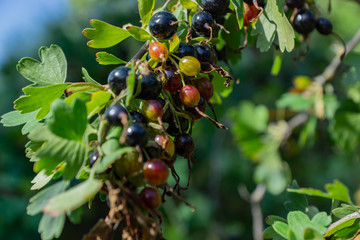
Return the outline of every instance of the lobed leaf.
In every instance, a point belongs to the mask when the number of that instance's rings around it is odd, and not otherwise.
[[[112,54],[110,54],[106,52],[100,52],[96,53],[96,60],[99,64],[104,65],[122,65],[127,63],[127,62],[118,58]]]
[[[155,0],[138,0],[138,7],[140,16],[142,21],[142,25],[143,27],[147,25],[148,25],[153,13],[155,6]]]
[[[120,28],[99,20],[93,19],[89,21],[91,22],[90,23],[93,28],[87,28],[83,30],[83,36],[84,34],[87,38],[92,39],[86,44],[90,47],[95,48],[108,48],[113,46],[121,42],[127,38],[132,35],[126,30],[121,28]]]
[[[90,118],[101,111],[106,105],[109,101],[111,97],[111,93],[104,91],[99,91],[97,92],[96,92],[91,95],[91,99],[90,101],[86,103],[87,115],[88,118]]]
[[[84,68],[82,68],[82,72],[84,77],[83,78],[85,82],[91,83],[95,84],[100,85],[102,84],[100,84],[95,80],[91,77],[90,76],[86,69]]]
[[[56,217],[53,217],[47,214],[43,214],[43,215],[40,221],[38,230],[41,235],[41,239],[46,240],[55,238],[59,238],[62,232],[65,222],[66,218],[64,213]]]
[[[132,37],[139,41],[144,41],[151,40],[153,38],[151,34],[145,30],[139,27],[135,26],[129,26],[127,27],[126,28],[129,33],[130,33]]]
[[[234,7],[235,13],[236,11],[236,16],[239,28],[240,29],[242,29],[243,25],[244,18],[243,17],[243,4],[241,0],[231,0],[232,3]]]

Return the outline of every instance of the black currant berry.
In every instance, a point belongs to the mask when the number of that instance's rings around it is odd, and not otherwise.
[[[257,0],[257,1],[258,6],[263,7],[265,7],[265,1],[263,0]],[[244,2],[250,5],[254,5],[254,3],[256,0],[244,0]]]
[[[147,119],[140,113],[136,111],[129,111],[129,113],[131,121],[137,123],[145,125],[147,124]]]
[[[144,146],[147,142],[147,133],[145,127],[141,124],[135,123],[133,123],[127,128],[126,133],[127,133],[126,140],[126,144],[130,146],[137,146],[135,145]]]
[[[195,107],[185,107],[185,110],[189,112],[194,116],[195,120],[202,118],[202,114],[201,116],[196,110]],[[206,101],[202,98],[200,98],[200,100],[196,107],[198,107],[198,108],[201,112],[205,112],[206,110],[207,104],[206,106]]]
[[[292,9],[297,8],[299,9],[303,7],[305,3],[305,0],[286,0],[286,5],[290,8]]]
[[[91,168],[95,163],[99,157],[99,153],[98,150],[96,150],[92,152],[89,157],[89,162]]]
[[[156,13],[151,17],[149,24],[149,29],[152,35],[157,38],[160,39],[166,39],[171,37],[177,31],[178,25],[179,24],[172,24],[177,21],[177,20],[173,14],[167,11],[161,11]]]
[[[170,125],[169,126],[166,130],[166,134],[167,133],[172,136],[175,136],[180,133],[179,125],[180,123],[181,132],[185,132],[187,131],[189,127],[189,123],[188,119],[182,117],[178,117],[179,123],[177,121],[175,125],[176,118],[172,115],[168,121],[166,122]]]
[[[230,1],[231,0],[202,0],[201,3],[202,8],[203,6],[204,11],[208,12],[213,16],[216,18],[216,17],[223,16],[227,13],[229,7]]]
[[[318,18],[316,21],[316,28],[319,33],[324,35],[328,35],[332,33],[333,31],[333,26],[330,20],[329,20],[325,18]]]
[[[305,9],[300,9],[302,10],[299,10],[294,19],[293,22],[294,29],[299,33],[305,35],[307,35],[313,31],[315,27],[316,22],[314,17],[313,15],[310,11]]]
[[[162,156],[162,150],[160,146],[158,144],[154,143],[155,144],[146,147],[145,150],[147,154],[150,158],[161,158]]]
[[[129,74],[130,68],[122,66],[115,69],[109,74],[108,79],[108,83],[110,88],[115,94],[119,94],[122,90],[126,89],[127,85],[126,86],[126,81]]]
[[[127,118],[127,113],[126,109],[119,104],[116,104],[109,107],[108,107],[105,113],[106,118],[109,124],[113,126],[122,126],[122,119]]]
[[[157,79],[155,74],[151,73],[149,75],[145,75],[141,74],[139,77],[139,79],[141,82],[141,91],[137,97],[137,98],[145,100],[153,99],[159,96],[159,95],[161,91],[161,84]]]
[[[214,29],[213,26],[213,20],[212,16],[208,12],[202,11],[195,14],[192,19],[192,24],[191,26],[192,28],[199,36],[210,37],[211,34],[210,27]]]
[[[193,46],[183,43],[180,43],[180,44],[177,51],[176,51],[175,55],[179,57],[180,58],[182,58],[186,56],[191,56],[195,57],[195,51]]]
[[[174,141],[177,154],[178,154],[184,157],[188,157],[193,153],[194,149],[194,144],[193,140],[191,136],[187,134],[180,134],[176,136]]]
[[[216,63],[216,54],[215,52],[211,46],[207,44],[203,46],[199,44],[194,44],[195,51],[197,55],[197,59],[202,63]]]

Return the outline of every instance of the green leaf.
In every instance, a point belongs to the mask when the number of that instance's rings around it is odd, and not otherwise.
[[[20,112],[15,110],[7,113],[1,116],[1,123],[2,123],[4,127],[10,127],[22,125],[35,119],[36,112],[33,112],[21,114]]]
[[[275,222],[272,226],[276,233],[278,233],[278,234],[286,239],[289,239],[290,230],[289,226],[286,223],[278,221],[276,222]]]
[[[256,45],[260,52],[265,52],[269,50],[272,45],[272,44],[275,39],[276,35],[276,26],[273,22],[268,19],[267,15],[263,14],[262,14],[256,23],[252,32],[251,33],[252,36],[257,36],[257,40]]]
[[[331,216],[329,216],[325,213],[327,212],[321,212],[317,214],[311,219],[311,227],[321,234],[325,234],[327,230],[327,226],[329,226],[332,221]]]
[[[94,83],[92,84],[102,85],[99,83],[91,77],[85,68],[83,66],[82,71],[84,77],[83,78],[85,82]]]
[[[136,39],[136,40],[143,41],[151,40],[153,38],[151,34],[145,30],[139,27],[135,26],[129,26],[126,28],[129,33],[130,33],[132,37]]]
[[[184,20],[188,21],[188,10],[181,5],[177,7],[173,13],[177,20]],[[184,42],[186,38],[188,28],[186,24],[187,23],[181,22],[178,25],[178,29],[176,34],[178,35],[182,43],[183,42]]]
[[[172,53],[176,52],[179,46],[180,42],[180,41],[179,37],[175,34],[174,34],[171,40],[169,49],[170,53]]]
[[[89,179],[68,190],[67,191],[56,196],[50,199],[49,201],[43,209],[44,212],[52,215],[56,215],[68,212],[78,208],[79,207],[84,204],[100,190],[102,186],[102,182],[98,180],[92,179],[94,178],[89,178]],[[71,199],[71,201],[68,200]]]
[[[43,170],[39,172],[31,182],[31,183],[35,184],[31,187],[31,190],[38,190],[45,186],[48,182],[50,182],[52,178],[55,174],[56,172],[53,173],[48,175],[44,170]]]
[[[310,116],[307,121],[305,125],[300,134],[299,139],[299,147],[303,147],[307,144],[310,146],[314,144],[315,140],[316,131],[317,123],[317,118],[314,116]]]
[[[324,192],[320,190],[310,188],[290,189],[286,189],[290,192],[304,194],[312,196],[316,196],[326,198],[333,199],[345,202],[351,204],[352,204],[347,187],[337,180],[335,180],[333,184],[327,184],[326,183],[325,188],[328,192]]]
[[[106,52],[100,52],[96,53],[96,60],[99,64],[104,65],[119,65],[126,64],[127,62],[118,58],[112,54],[110,54]]]
[[[125,154],[129,152],[135,152],[136,150],[135,148],[129,147],[124,147],[120,149],[119,149],[116,151],[112,152],[112,154],[111,155],[107,155],[94,167],[96,167],[95,170],[96,173],[101,173],[107,170],[109,166],[113,163],[118,159],[119,159]]]
[[[227,88],[224,84],[224,79],[221,75],[216,72],[213,72],[212,74],[213,78],[212,80],[212,84],[214,88],[214,95],[218,94],[218,96],[224,98],[228,97],[231,93],[233,89],[233,86],[231,85],[228,87]],[[212,103],[217,103],[215,99],[217,97],[213,97],[211,100]],[[220,101],[221,103],[221,100]]]
[[[40,86],[46,86],[56,84],[60,84],[64,83],[66,79],[67,69],[67,64],[65,56],[63,52],[60,47],[55,45],[51,45],[50,48],[42,47],[39,50],[39,55],[41,62],[31,58],[23,58],[19,61],[17,65],[17,69],[25,78],[34,83]]]
[[[101,111],[106,105],[109,101],[111,97],[111,93],[104,91],[100,91],[93,93],[91,96],[91,101],[87,102],[86,105],[87,113],[87,117],[90,118]]]
[[[289,201],[286,201],[284,204],[287,210],[288,209],[290,211],[301,211],[305,213],[308,211],[308,202],[306,197],[302,194],[288,192],[287,196],[288,196]],[[296,181],[294,180],[289,188],[290,189],[299,189],[299,187]]]
[[[274,60],[272,68],[271,73],[273,76],[277,76],[279,73],[281,69],[282,61],[282,54],[280,52],[276,51],[275,50],[274,59]]]
[[[71,95],[78,92],[95,93],[93,92],[101,91],[105,89],[106,88],[102,86],[97,84],[92,83],[88,83],[81,82],[77,83],[74,83],[66,87],[65,92],[67,96]]]
[[[288,223],[290,228],[294,233],[297,238],[302,239],[303,235],[304,232],[307,227],[310,226],[310,221],[309,217],[305,214],[299,211],[294,211],[289,213],[287,219],[288,219]]]
[[[242,29],[243,25],[243,4],[241,0],[231,0],[232,3],[234,7],[235,13],[236,11],[236,16],[239,28]]]
[[[286,238],[281,237],[273,228],[272,226],[267,228],[264,231],[263,235],[264,239],[283,240],[286,240]]]
[[[137,92],[135,88],[136,86],[139,88],[141,88],[141,84],[136,84],[136,79],[137,81],[135,74],[135,67],[134,63],[132,64],[131,65],[131,71],[129,71],[126,84],[128,87],[128,89],[126,99],[125,101],[127,106],[130,104],[131,99],[132,99],[135,92]]]
[[[88,38],[92,40],[90,41],[86,44],[90,47],[95,48],[108,48],[117,44],[121,42],[127,38],[132,35],[126,30],[121,28],[120,28],[99,20],[93,19],[89,21],[91,22],[90,23],[93,28],[87,28],[83,30],[83,34]]]
[[[283,218],[278,216],[277,216],[272,215],[268,216],[265,220],[268,225],[272,225],[276,222],[278,221],[286,223],[287,222],[286,219]]]
[[[337,217],[339,218],[343,218],[359,210],[360,210],[360,207],[356,207],[351,205],[345,204],[341,204],[341,207],[336,208],[332,210],[332,214]]]
[[[350,214],[330,225],[325,235],[323,236],[328,237],[339,232],[344,229],[348,228],[352,228],[353,226],[357,229],[359,229],[360,214],[357,212]]]
[[[282,95],[280,99],[277,100],[276,104],[278,108],[288,108],[292,110],[293,111],[301,111],[309,109],[313,104],[313,100],[308,98],[305,98],[302,94],[290,93],[286,93]]]
[[[304,240],[325,240],[325,238],[317,231],[311,228],[306,228],[304,232],[304,237],[303,235]]]
[[[142,22],[143,27],[147,25],[148,25],[154,10],[155,6],[155,0],[138,0],[138,6],[139,12]]]
[[[42,240],[47,240],[55,238],[59,238],[62,232],[65,222],[66,218],[64,213],[56,217],[53,217],[47,214],[43,214],[43,215],[40,221],[38,230],[41,235]]]
[[[73,140],[81,142],[87,125],[87,112],[85,103],[78,99],[75,99],[73,102],[71,107],[62,100],[57,100],[53,103],[52,108],[52,112],[53,118],[48,121],[48,126],[51,131],[58,136],[69,140]]]
[[[41,87],[27,87],[23,88],[23,92],[27,95],[19,97],[14,103],[14,108],[20,111],[20,113],[29,113],[35,111],[39,109],[35,117],[36,120],[43,119],[49,113],[51,104],[57,99],[61,97],[64,93],[65,88],[70,84],[66,83],[64,84],[59,84]]]
[[[64,192],[67,187],[69,186],[69,182],[67,181],[61,181],[46,188],[38,193],[29,200],[29,204],[27,208],[27,214],[33,216],[41,212],[45,205],[47,204],[48,200],[60,193]]]
[[[189,9],[193,9],[197,7],[199,5],[195,2],[197,1],[187,0],[180,0],[180,4],[185,8]]]

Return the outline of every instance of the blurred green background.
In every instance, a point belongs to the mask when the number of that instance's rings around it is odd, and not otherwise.
[[[83,28],[90,27],[89,20],[95,18],[119,26],[129,23],[137,25],[139,21],[136,1],[114,0],[55,0],[51,1],[39,0],[32,1],[22,0],[7,1],[3,0],[0,3],[0,24],[2,31],[0,35],[0,115],[12,110],[12,103],[21,93],[21,88],[27,85],[26,81],[16,70],[17,61],[22,57],[27,56],[38,59],[37,50],[42,46],[58,45],[64,50],[69,66],[68,81],[81,81],[81,67],[85,67],[93,78],[104,83],[113,66],[101,66],[95,60],[96,49],[86,47],[87,40],[81,33]],[[249,204],[240,197],[237,190],[239,184],[245,184],[251,192],[256,186],[253,180],[255,164],[245,158],[230,132],[216,129],[207,119],[202,119],[194,129],[194,140],[196,144],[195,157],[197,164],[194,168],[190,188],[184,195],[187,200],[196,206],[196,212],[191,212],[189,208],[177,200],[169,198],[162,208],[165,218],[164,231],[166,239],[252,239],[251,225],[252,221]],[[310,37],[310,51],[303,61],[292,61],[293,54],[285,54],[280,74],[276,77],[270,74],[273,58],[273,52],[261,54],[253,47],[246,48],[242,54],[242,59],[236,66],[232,66],[233,71],[241,80],[239,85],[235,85],[233,93],[223,101],[223,106],[215,106],[218,115],[222,122],[231,127],[228,111],[237,106],[241,101],[248,100],[256,104],[263,104],[270,108],[275,108],[275,101],[292,86],[292,78],[296,75],[304,75],[313,76],[322,72],[334,56],[336,38],[322,36],[315,32]],[[34,193],[30,191],[31,181],[35,175],[32,170],[32,164],[25,158],[24,147],[27,140],[20,132],[20,128],[6,128],[0,127],[0,239],[15,240],[30,239],[40,239],[37,229],[40,216],[32,217],[26,215],[27,202]],[[287,148],[282,150],[282,158],[288,162],[293,178],[297,179],[300,186],[322,188],[325,183],[338,179],[345,183],[354,194],[360,186],[360,168],[358,151],[346,152],[335,147],[326,135],[326,122],[321,122],[315,145],[300,149],[296,147],[296,134]],[[334,0],[331,15],[326,10],[328,1],[318,1],[320,5],[319,12],[331,19],[334,25],[334,30],[347,41],[360,28],[359,15],[360,5],[354,1]],[[65,240],[80,239],[100,217],[105,217],[107,213],[106,204],[97,201],[91,210],[85,209],[81,225],[73,225],[67,222],[61,238]],[[286,212],[283,203],[286,198],[286,193],[276,196],[267,193],[262,203],[264,217],[271,214],[284,216]],[[126,59],[130,59],[140,47],[142,43],[129,39],[107,51]],[[321,210],[329,211],[330,201],[313,198],[310,203],[317,205]],[[186,161],[180,158],[177,164],[186,180]],[[343,94],[343,82],[334,80],[338,95]],[[351,54],[356,57],[360,52],[359,47]],[[344,65],[340,70],[346,70],[348,66]],[[160,6],[165,1],[157,1]]]

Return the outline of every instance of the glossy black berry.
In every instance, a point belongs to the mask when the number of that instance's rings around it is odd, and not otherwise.
[[[139,79],[141,82],[141,91],[137,97],[137,98],[145,100],[153,99],[159,96],[159,95],[161,91],[161,84],[157,79],[155,74],[151,73],[147,75],[140,74],[142,75],[139,75]]]
[[[89,157],[89,162],[91,168],[95,163],[99,157],[99,153],[98,150],[96,150],[92,152]]]
[[[316,21],[316,28],[319,33],[324,35],[328,35],[332,33],[333,31],[333,26],[330,20],[329,20],[325,18],[318,18]]]
[[[105,113],[106,119],[110,125],[115,126],[122,126],[122,119],[127,118],[127,113],[126,109],[119,104],[115,104],[107,108],[106,112]]]
[[[213,28],[213,20],[212,16],[208,12],[202,11],[195,14],[192,19],[192,24],[191,26],[192,28],[199,36],[210,37],[211,31],[210,32],[210,27]]]
[[[286,0],[286,5],[290,8],[292,9],[297,8],[299,9],[303,7],[305,3],[305,0]]]
[[[257,0],[258,5],[258,6],[263,7],[265,6],[265,1],[263,0]],[[244,0],[244,2],[250,5],[254,5],[254,3],[256,0]]]
[[[181,132],[186,132],[187,131],[189,127],[189,123],[188,119],[182,117],[178,117],[179,123],[177,122],[174,116],[173,116],[166,122],[170,125],[169,126],[166,130],[166,134],[167,133],[172,136],[175,136]],[[180,130],[178,126],[180,125],[181,131]],[[175,122],[176,121],[176,124]]]
[[[126,80],[129,74],[130,68],[122,66],[115,69],[109,74],[108,79],[108,83],[110,88],[115,94],[119,94],[122,90],[126,89],[127,85],[126,84]]]
[[[183,43],[180,43],[178,49],[175,54],[177,56],[180,58],[182,58],[186,56],[191,56],[195,57],[195,51],[193,46]]]
[[[174,141],[175,143],[176,153],[180,155],[180,156],[187,157],[191,156],[194,150],[194,143],[192,138],[190,135],[182,133],[176,136]]]
[[[126,138],[126,144],[130,146],[137,146],[135,145],[144,146],[147,142],[147,133],[145,127],[141,124],[136,123],[132,123],[126,130],[127,135]]]
[[[152,35],[157,38],[160,39],[166,39],[171,37],[177,31],[178,25],[179,24],[172,24],[177,21],[177,20],[173,14],[167,11],[161,11],[156,13],[155,13],[150,20],[149,25],[149,29]]]
[[[307,35],[313,31],[315,27],[316,22],[314,17],[313,15],[310,11],[305,9],[300,9],[302,10],[299,10],[294,19],[293,22],[294,29],[299,33],[305,35]]]
[[[203,46],[199,44],[195,44],[192,46],[194,46],[197,57],[198,60],[202,63],[216,63],[216,54],[215,52],[211,46],[207,44]]]
[[[229,7],[230,1],[231,0],[202,0],[201,3],[201,5],[205,11],[209,12],[210,14],[216,18],[216,17],[220,16],[224,16],[227,12]]]
[[[130,119],[133,122],[145,125],[147,124],[147,119],[140,113],[136,111],[129,111]]]

